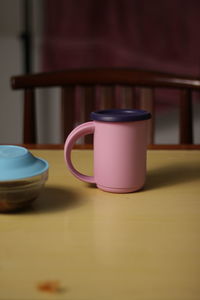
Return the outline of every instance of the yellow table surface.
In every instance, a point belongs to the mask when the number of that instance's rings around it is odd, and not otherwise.
[[[150,299],[154,300],[175,299],[187,300],[200,299],[200,151],[173,150],[148,150],[147,180],[144,190],[135,193],[125,194],[115,194],[103,192],[92,186],[77,180],[65,167],[62,150],[33,150],[32,154],[48,159],[50,166],[49,178],[44,190],[28,211],[14,214],[0,214],[0,300],[17,299],[21,300],[50,299],[91,300],[106,299],[138,299]],[[92,150],[73,150],[73,157],[74,163],[83,173],[92,174]],[[59,287],[53,291],[42,291],[38,285],[56,281]]]

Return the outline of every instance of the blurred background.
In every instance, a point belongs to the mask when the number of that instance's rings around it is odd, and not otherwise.
[[[62,70],[67,68],[92,67],[126,67],[159,71],[187,75],[200,76],[200,43],[199,38],[200,20],[199,16],[200,4],[199,0],[106,0],[14,0],[0,0],[0,143],[22,143],[23,96],[21,92],[11,90],[9,78],[13,75],[35,72]],[[60,109],[59,94],[58,89],[38,90],[36,107],[37,111],[37,126],[39,130],[38,143],[58,143],[62,140],[59,125],[59,113]],[[158,90],[156,99],[157,103],[155,124],[156,128],[155,143],[178,143],[178,96],[176,91],[161,93]],[[200,143],[200,104],[199,95],[195,94],[193,102],[194,126],[194,143]]]

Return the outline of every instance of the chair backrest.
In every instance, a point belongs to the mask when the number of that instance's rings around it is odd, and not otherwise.
[[[84,90],[84,100],[82,104],[82,120],[83,122],[88,120],[90,112],[96,109],[94,100],[98,98],[101,103],[100,105],[101,109],[115,108],[136,108],[145,109],[151,112],[153,116],[151,123],[149,134],[149,139],[150,143],[154,144],[154,114],[155,104],[154,95],[155,89],[159,88],[180,89],[180,144],[193,144],[192,113],[192,90],[200,90],[200,80],[197,78],[157,72],[131,69],[116,68],[112,69],[102,68],[104,69],[79,69],[16,76],[11,77],[11,84],[13,89],[20,89],[24,90],[24,144],[32,144],[36,143],[36,127],[35,104],[35,89],[43,87],[61,87],[61,120],[63,131],[63,142],[67,135],[73,128],[76,121],[74,96],[76,87],[79,86]],[[91,143],[89,136],[86,143]],[[139,97],[135,97],[138,93],[139,89]]]

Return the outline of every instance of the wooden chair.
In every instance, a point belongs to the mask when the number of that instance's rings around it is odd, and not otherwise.
[[[63,141],[74,126],[76,120],[74,112],[75,106],[74,99],[75,87],[80,86],[84,91],[85,99],[83,102],[83,121],[87,121],[89,117],[90,112],[95,109],[94,100],[98,97],[100,100],[102,109],[125,107],[128,108],[136,108],[145,109],[151,112],[153,116],[150,127],[149,138],[150,143],[154,144],[154,110],[155,106],[154,95],[155,88],[159,88],[180,89],[180,144],[193,144],[192,115],[192,90],[200,90],[200,79],[192,77],[141,70],[117,68],[103,68],[101,69],[77,69],[62,71],[15,76],[11,78],[11,84],[13,89],[18,90],[24,90],[24,144],[33,144],[37,143],[36,138],[35,90],[38,88],[45,87],[61,87],[61,101],[62,105],[61,114],[61,125],[63,133]],[[139,88],[139,100],[135,95]],[[119,87],[123,92],[118,95]],[[92,142],[88,136],[87,143]]]

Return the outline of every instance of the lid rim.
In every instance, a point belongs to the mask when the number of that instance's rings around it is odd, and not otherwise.
[[[0,179],[0,183],[3,184],[1,183],[15,182],[27,179],[27,180],[30,179],[34,178],[35,177],[40,176],[46,173],[47,171],[48,173],[48,167],[47,169],[38,174],[24,177],[11,179],[3,180]]]
[[[151,114],[148,112],[144,110],[128,109],[113,109],[111,110],[98,110],[100,111],[93,112],[90,114],[90,118],[95,121],[108,122],[130,122],[147,120],[151,118]]]

